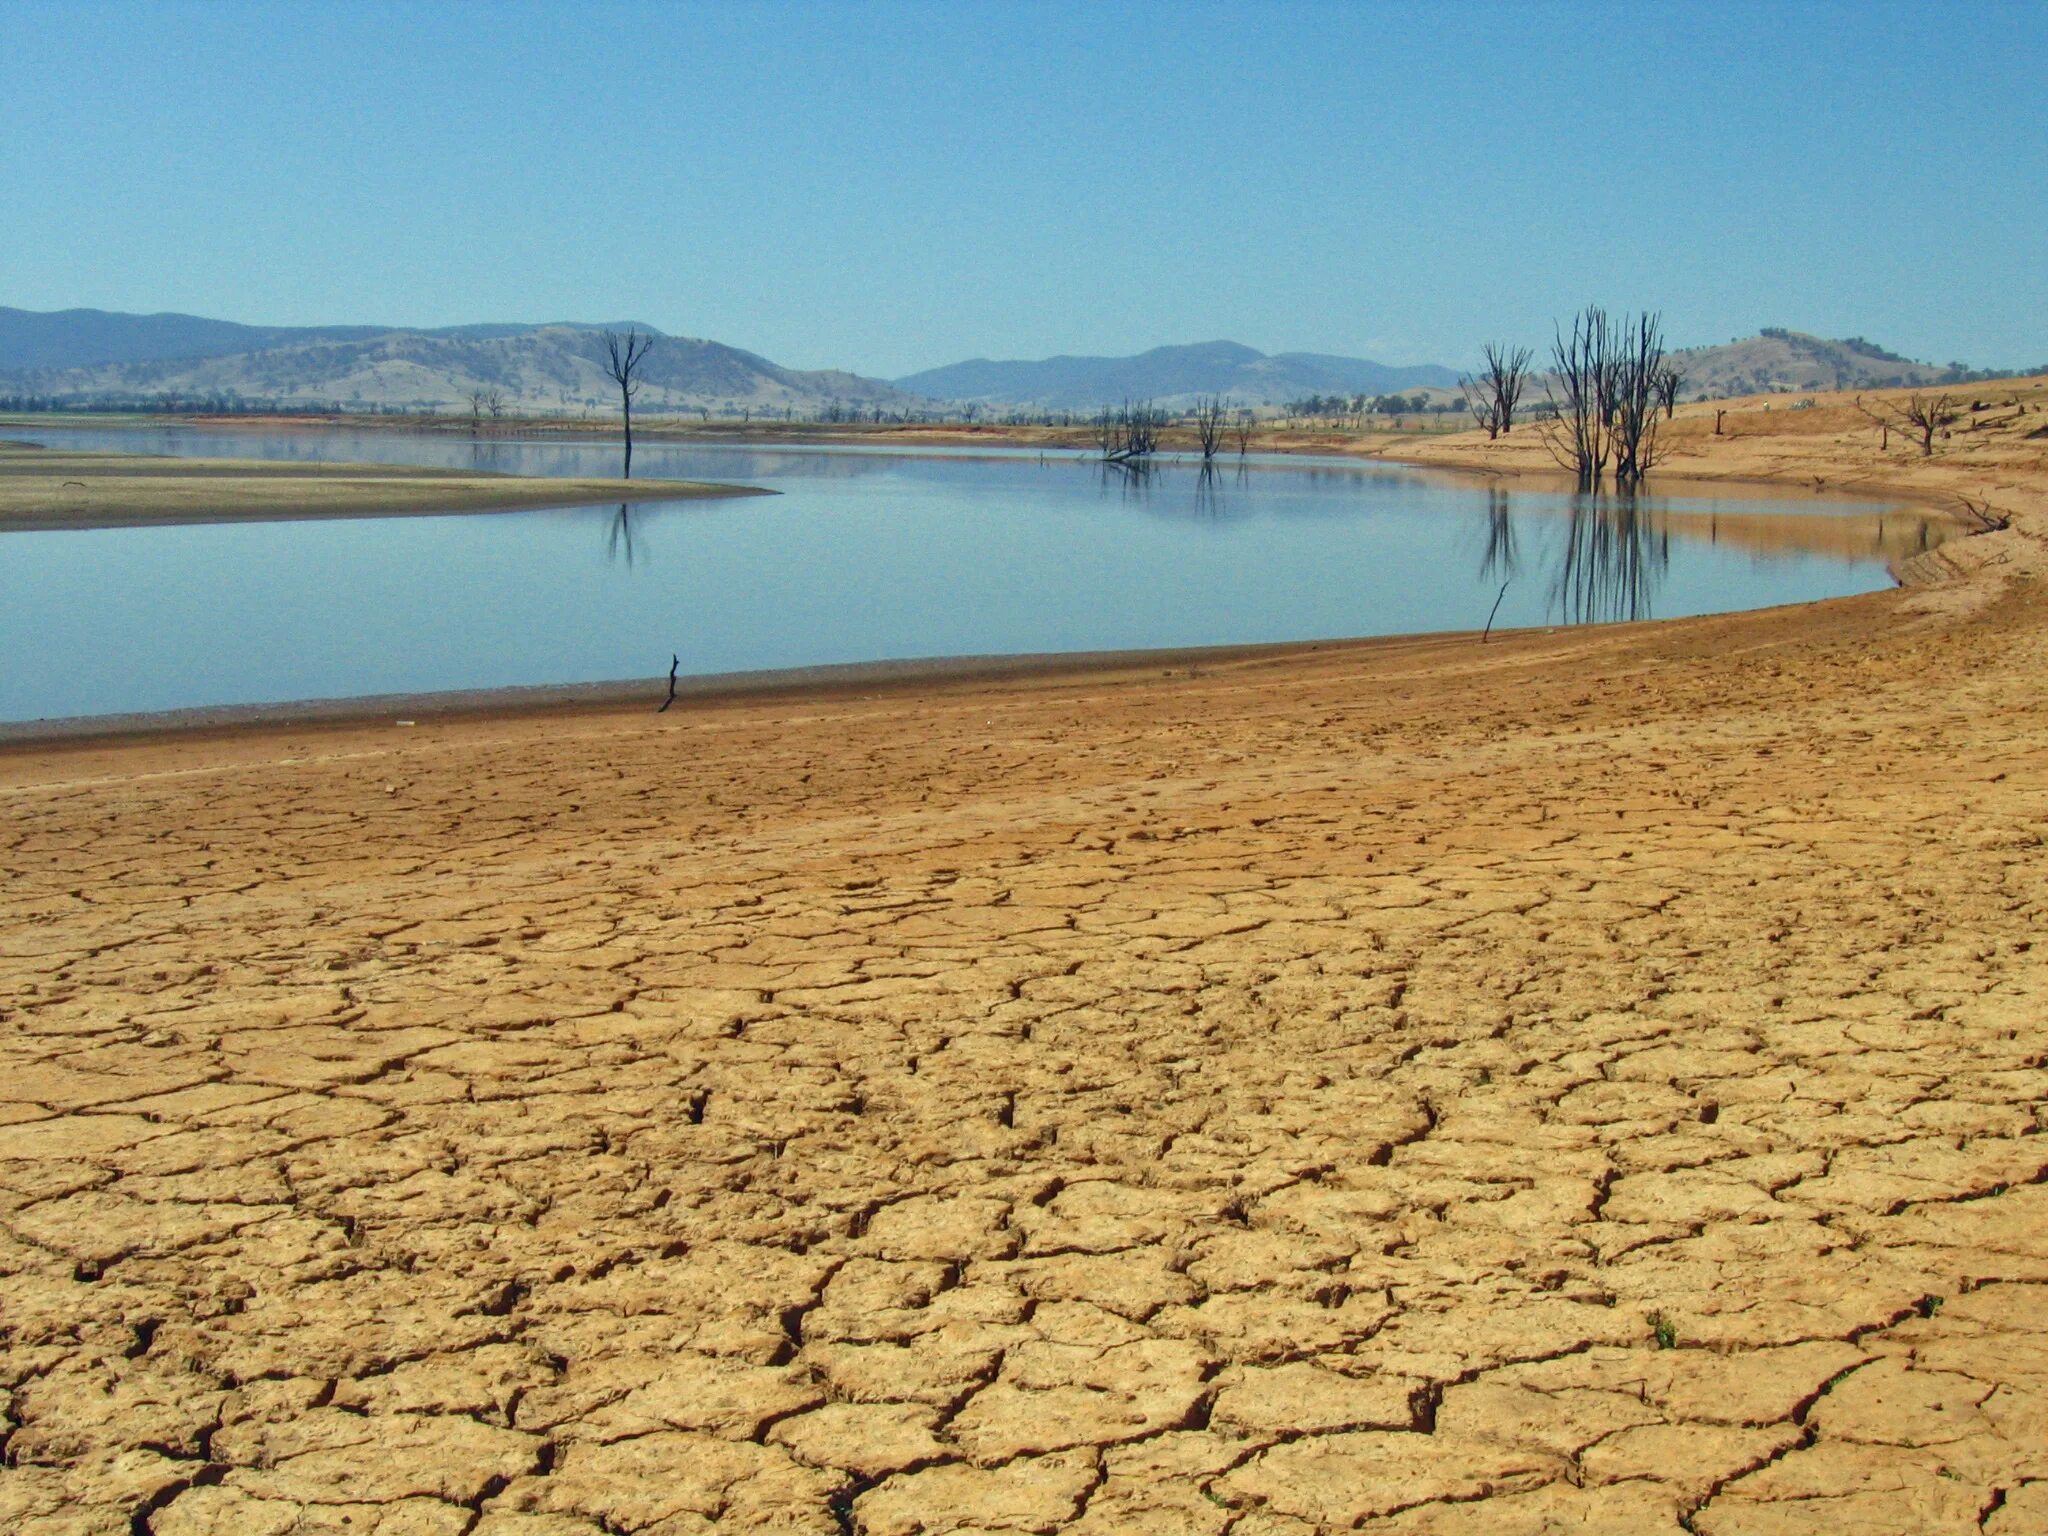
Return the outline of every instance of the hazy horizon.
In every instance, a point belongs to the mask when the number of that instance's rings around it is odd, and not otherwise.
[[[1770,325],[1870,341],[1937,365],[2030,366],[2048,357],[2048,292],[2036,217],[2048,154],[2026,122],[2047,52],[2030,6],[1988,4],[1926,26],[1924,7],[1742,4],[1656,13],[1598,3],[1395,14],[1334,6],[958,9],[719,5],[447,12],[385,3],[329,10],[28,1],[0,18],[0,119],[14,204],[31,210],[0,277],[0,301],[23,308],[177,312],[265,325],[381,324],[428,328],[537,316],[635,315],[669,333],[718,339],[794,368],[845,368],[888,379],[967,360],[1122,355],[1213,338],[1287,351],[1466,367],[1489,338],[1547,341],[1551,322],[1590,301],[1662,310],[1672,346],[1714,345]]]

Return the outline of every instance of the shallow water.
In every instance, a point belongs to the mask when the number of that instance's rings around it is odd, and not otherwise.
[[[1888,585],[1886,560],[1937,536],[1919,515],[1884,504],[1680,496],[1640,498],[1633,508],[1541,490],[1494,491],[1391,466],[1283,458],[1230,461],[1212,476],[1173,462],[1139,478],[1069,454],[674,445],[641,441],[634,455],[639,474],[767,486],[781,496],[494,514],[9,533],[0,537],[0,720],[660,675],[675,652],[686,674],[917,657],[1185,646],[1481,628],[1501,590],[1497,627],[1677,616],[1847,595]],[[398,462],[564,476],[616,473],[616,445],[492,442],[377,431],[7,428],[1,434],[59,446],[215,456]]]

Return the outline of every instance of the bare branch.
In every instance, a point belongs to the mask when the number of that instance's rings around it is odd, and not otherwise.
[[[656,338],[651,334],[643,336],[633,327],[622,337],[608,329],[602,333],[607,350],[606,372],[621,389],[625,439],[623,478],[630,478],[632,449],[631,407],[640,385],[634,374],[653,348]]]
[[[1930,398],[1915,392],[1904,402],[1878,402],[1876,406],[1866,405],[1859,395],[1856,401],[1857,408],[1868,418],[1889,430],[1899,430],[1919,439],[1922,457],[1932,457],[1934,435],[1958,419],[1959,413],[1951,396],[1945,393]]]

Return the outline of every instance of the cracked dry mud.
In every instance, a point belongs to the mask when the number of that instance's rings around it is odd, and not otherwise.
[[[2048,1530],[2048,1140],[2043,1135],[2048,676],[2033,533],[1977,540],[2004,563],[1957,587],[1673,626],[1340,647],[1227,665],[884,694],[743,700],[682,710],[315,728],[20,751],[0,759],[6,878],[0,989],[0,1527],[41,1532],[584,1536],[600,1532],[1455,1532],[1776,1533]]]

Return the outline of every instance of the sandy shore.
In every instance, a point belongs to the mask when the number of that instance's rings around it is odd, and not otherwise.
[[[456,473],[403,466],[161,457],[135,454],[52,450],[0,440],[0,531],[302,518],[413,515],[598,504],[624,501],[772,494],[755,488],[686,481],[536,478],[484,473]]]
[[[1887,488],[2013,523],[1905,562],[1912,587],[1794,610],[1592,630],[1415,639],[995,678],[527,710],[440,720],[323,722],[0,749],[6,880],[0,913],[0,1526],[56,1531],[477,1533],[918,1532],[2021,1532],[2048,1529],[2048,855],[2048,445],[2032,415],[1982,413],[1923,463],[1823,405],[1731,439],[1679,417],[1687,473]],[[1526,447],[1459,441],[1436,457],[1491,473],[1528,468]]]

